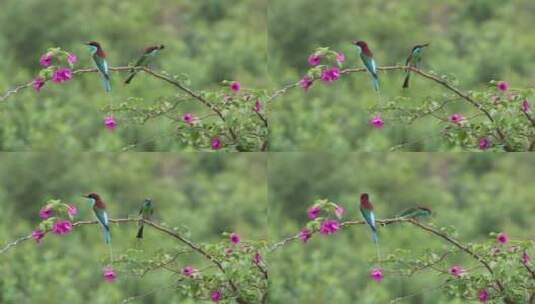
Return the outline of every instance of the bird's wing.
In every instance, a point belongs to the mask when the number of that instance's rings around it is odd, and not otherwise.
[[[96,210],[95,213],[96,216],[99,221],[102,225],[106,227],[106,229],[109,229],[108,223],[109,224],[108,220],[108,216],[106,211],[102,210]]]
[[[376,78],[377,78],[377,73],[375,60],[372,59],[374,58],[371,58],[363,54],[361,54],[361,57],[364,64],[370,73]]]
[[[136,67],[140,66],[146,61],[147,55],[145,54],[143,55],[135,62],[134,67]]]
[[[413,53],[412,50],[406,61],[405,65],[408,66],[411,62],[413,57]]]
[[[370,225],[374,228],[375,231],[376,229],[375,216],[373,212],[368,213],[370,214],[370,223],[371,221]]]
[[[108,66],[107,61],[95,55],[94,58],[95,63],[98,69],[101,73],[102,75],[108,79],[109,79],[108,68]]]

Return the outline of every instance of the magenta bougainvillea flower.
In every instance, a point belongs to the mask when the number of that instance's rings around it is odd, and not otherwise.
[[[34,79],[33,84],[33,88],[36,90],[34,91],[40,92],[41,88],[43,87],[45,83],[45,79],[41,77],[37,77],[39,78]]]
[[[508,83],[504,81],[501,81],[497,83],[497,87],[500,91],[504,92],[508,91],[510,87],[509,83]]]
[[[235,92],[239,92],[241,89],[241,84],[239,82],[235,81],[233,81],[230,86],[231,90]]]
[[[55,222],[52,228],[52,232],[58,235],[62,235],[70,233],[72,230],[72,225],[70,221],[66,220],[59,220]]]
[[[338,221],[334,220],[325,220],[321,225],[320,229],[320,233],[325,234],[323,235],[328,235],[336,233],[340,228],[340,225]]]
[[[451,274],[456,277],[461,277],[465,272],[465,270],[460,266],[454,266],[449,269],[450,274]]]
[[[110,266],[103,268],[103,276],[106,281],[110,283],[112,283],[117,279],[117,275],[114,269]]]
[[[43,238],[44,238],[45,234],[42,230],[38,229],[32,232],[32,238],[39,244]]]
[[[490,297],[489,292],[485,289],[479,291],[478,298],[480,302],[485,303],[489,301]]]
[[[340,77],[340,69],[336,67],[332,67],[334,68],[327,69],[322,72],[321,79],[325,82],[330,83],[335,81],[339,79]]]
[[[56,83],[62,83],[72,79],[72,71],[68,68],[61,68],[57,70],[56,70],[53,75],[52,77],[52,81]]]
[[[308,214],[309,219],[313,220],[317,218],[321,212],[321,208],[317,206],[312,206],[314,207],[309,208],[307,212]]]
[[[211,297],[210,297],[212,301],[212,302],[216,302],[216,303],[222,300],[223,296],[222,298],[222,292],[218,290],[211,292]]]
[[[523,265],[524,265],[528,266],[531,262],[531,258],[526,250],[525,252],[524,250],[522,257],[522,261]]]
[[[198,121],[198,119],[194,114],[190,113],[185,113],[182,118],[184,122],[190,125],[195,125]]]
[[[262,263],[263,259],[260,253],[261,252],[256,252],[255,257],[254,255],[253,261],[256,265],[260,265]]]
[[[195,268],[191,266],[187,266],[182,269],[182,274],[187,277],[194,277],[198,272],[199,271]]]
[[[70,52],[67,58],[68,63],[72,65],[74,65],[77,61],[78,60],[76,55],[71,53]]]
[[[384,279],[383,270],[379,268],[375,268],[374,270],[373,268],[370,274],[372,279],[377,282],[381,282]]]
[[[522,111],[525,113],[530,113],[531,111],[531,106],[530,102],[526,99],[525,99],[522,104]]]
[[[68,208],[68,214],[73,217],[76,216],[77,212],[77,208],[73,205],[69,205]]]
[[[461,124],[465,119],[465,117],[460,114],[457,113],[450,116],[450,121],[453,123],[457,124]]]
[[[263,107],[263,105],[261,101],[259,100],[258,99],[255,103],[255,105],[253,109],[254,112],[259,113],[262,111]]]
[[[109,117],[105,117],[104,122],[105,127],[110,130],[112,130],[116,129],[117,125],[117,123],[114,117],[112,116],[107,116]]]
[[[308,59],[308,63],[312,66],[316,66],[320,64],[321,62],[321,56],[316,54],[311,54]]]
[[[40,218],[44,220],[49,218],[51,217],[53,213],[53,209],[48,205],[47,205],[40,210],[39,214]]]
[[[299,237],[305,244],[312,236],[312,232],[306,228],[299,233]]]
[[[345,213],[345,209],[341,206],[337,205],[335,208],[335,214],[338,219],[341,219],[344,213]]]
[[[211,147],[213,150],[217,150],[221,149],[223,145],[222,146],[222,142],[220,138],[218,137],[214,138],[213,138],[211,142]]]
[[[336,56],[336,61],[339,63],[337,64],[342,64],[345,60],[345,56],[342,52],[338,52]]]
[[[502,232],[497,235],[497,242],[501,243],[499,244],[504,244],[508,243],[509,239],[509,236],[505,233]]]
[[[230,240],[234,245],[235,243],[235,245],[240,243],[241,241],[241,240],[240,236],[236,233],[232,233],[231,235],[230,233]]]
[[[40,59],[40,62],[41,66],[45,67],[49,67],[52,63],[53,56],[52,53],[47,53],[43,55],[42,55]]]
[[[299,83],[301,87],[305,90],[305,92],[309,90],[309,89],[313,84],[313,80],[312,78],[308,76],[304,76],[300,81]]]
[[[380,115],[377,115],[371,119],[370,123],[374,128],[381,129],[384,127],[384,121]]]
[[[486,150],[490,148],[491,148],[492,144],[490,139],[488,137],[484,137],[479,140],[479,146],[480,150]]]

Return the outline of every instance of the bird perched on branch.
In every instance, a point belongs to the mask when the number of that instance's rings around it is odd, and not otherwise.
[[[379,78],[377,72],[377,66],[372,53],[366,42],[362,41],[353,41],[353,44],[356,45],[360,55],[360,57],[366,68],[372,77],[373,86],[375,91],[379,91]]]
[[[106,206],[104,202],[101,198],[97,193],[91,193],[85,196],[89,201],[90,206],[94,212],[95,216],[103,228],[104,234],[104,239],[106,244],[111,244],[111,233],[109,224],[108,215],[106,211]]]
[[[409,66],[419,68],[422,60],[422,56],[424,48],[429,46],[429,43],[426,43],[426,44],[414,46],[406,61],[406,66]],[[409,87],[409,83],[411,71],[407,70],[405,79],[403,84],[403,88],[407,88]]]
[[[97,68],[102,76],[103,82],[106,92],[111,92],[111,84],[107,61],[106,60],[106,55],[101,46],[99,42],[92,41],[85,44],[88,45],[92,58],[94,61]]]
[[[416,219],[429,217],[432,215],[432,211],[428,208],[418,206],[420,207],[415,207],[409,208],[405,210],[400,214],[396,217],[401,218],[411,218]]]
[[[141,219],[145,219],[149,220],[151,216],[152,216],[154,211],[151,199],[147,198],[148,199],[145,199],[142,206],[139,211],[139,215]],[[141,239],[143,238],[143,232],[144,224],[143,220],[139,220],[139,226],[136,238]]]
[[[373,240],[377,245],[378,241],[377,230],[374,211],[374,208],[372,204],[369,199],[369,195],[367,193],[363,193],[360,197],[360,211],[366,222],[370,227],[372,231],[372,237]]]
[[[134,65],[134,68],[131,69],[124,83],[129,84],[137,73],[138,72],[135,68],[139,67],[145,64],[148,59],[157,55],[160,51],[164,49],[164,45],[162,44],[160,45],[154,46],[150,46],[146,48],[141,56],[136,62]]]

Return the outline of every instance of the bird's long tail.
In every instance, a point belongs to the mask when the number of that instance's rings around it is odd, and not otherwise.
[[[403,88],[409,88],[410,72],[411,71],[407,71],[407,73],[404,81]]]
[[[105,243],[107,244],[111,244],[111,232],[109,228],[109,226],[105,225],[107,226],[103,226],[104,235]]]
[[[141,220],[140,226],[137,233],[136,238],[141,239],[143,238],[143,232],[144,226],[142,221]]]
[[[106,92],[111,92],[111,82],[109,76],[105,74],[102,75],[103,83],[104,87]]]
[[[371,75],[373,76],[372,83],[373,81],[373,86],[375,91],[379,91],[379,79],[377,75]]]
[[[377,232],[376,230],[372,230],[372,239],[376,245],[377,243],[378,245],[378,237]]]
[[[137,73],[138,72],[133,69],[132,69],[129,74],[124,83],[127,84],[129,84]]]

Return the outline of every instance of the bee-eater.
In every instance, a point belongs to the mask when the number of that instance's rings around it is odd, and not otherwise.
[[[105,243],[107,244],[111,244],[111,235],[108,218],[108,215],[106,211],[106,205],[98,194],[94,193],[91,193],[85,196],[89,201],[91,209],[92,208],[97,219],[103,227]]]
[[[139,215],[142,219],[146,219],[148,220],[152,216],[154,211],[151,199],[147,198],[148,199],[145,199],[142,206],[139,211]],[[139,222],[139,228],[137,233],[136,238],[141,239],[143,238],[143,233],[144,223],[141,219]]]
[[[369,48],[366,42],[362,41],[353,41],[353,44],[357,46],[360,56],[360,57],[366,68],[372,76],[373,86],[375,91],[379,91],[379,78],[377,72],[377,66],[375,61],[373,58],[373,54]]]
[[[99,43],[94,41],[92,41],[85,44],[88,45],[92,57],[94,61],[96,66],[100,73],[102,77],[104,85],[106,92],[111,92],[111,84],[108,67],[108,62],[104,59],[106,58],[106,54]]]
[[[151,46],[146,48],[141,56],[134,65],[134,68],[137,67],[142,66],[146,61],[152,57],[153,57],[159,53],[159,51],[164,49],[164,45],[162,44],[163,45]],[[125,84],[129,84],[134,77],[137,73],[138,72],[136,69],[131,69],[125,81]]]
[[[415,219],[428,217],[432,215],[432,211],[428,208],[424,207],[413,207],[405,210],[400,214],[399,213],[398,218],[413,218]]]
[[[370,227],[372,231],[372,237],[373,241],[377,244],[378,243],[377,228],[376,229],[375,215],[373,211],[374,209],[369,199],[369,195],[367,193],[363,193],[360,197],[360,211],[366,222]]]
[[[406,66],[410,66],[414,67],[419,68],[422,60],[422,56],[423,50],[425,47],[429,46],[429,43],[426,43],[426,44],[414,46],[406,61]],[[403,86],[403,88],[409,88],[410,70],[407,70],[405,80]]]

